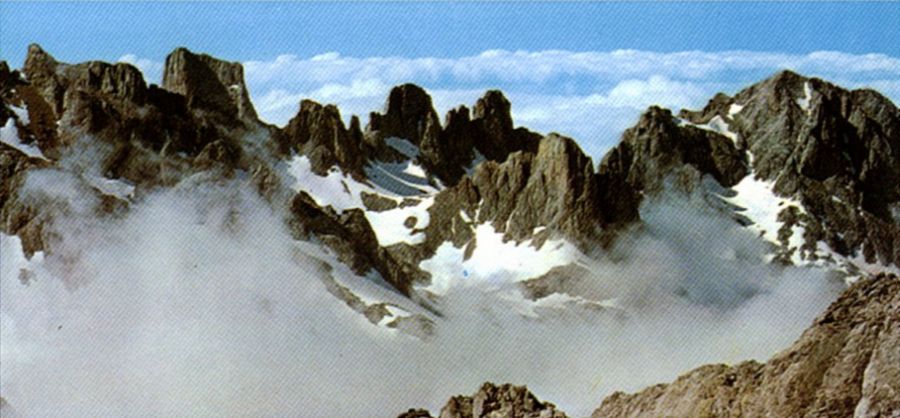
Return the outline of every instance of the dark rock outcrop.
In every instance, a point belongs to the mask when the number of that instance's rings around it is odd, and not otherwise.
[[[508,154],[518,151],[535,151],[541,137],[523,128],[515,129],[511,115],[511,104],[499,90],[490,90],[476,102],[473,113],[473,122],[475,126],[476,134],[475,148],[488,160],[502,162]]]
[[[244,87],[240,66],[192,55],[185,50],[177,50],[171,57],[167,78],[170,87],[200,97],[191,102],[186,96],[145,83],[139,69],[124,63],[112,64],[96,61],[73,64],[60,63],[38,45],[30,45],[21,77],[16,71],[1,70],[3,110],[0,115],[5,123],[12,116],[8,106],[27,107],[28,124],[16,117],[16,128],[23,143],[37,145],[46,159],[30,158],[7,146],[0,146],[0,172],[0,217],[5,232],[21,236],[28,255],[45,247],[43,225],[48,221],[49,209],[36,207],[34,202],[22,201],[19,191],[30,168],[53,166],[59,158],[67,158],[66,167],[76,170],[86,170],[109,179],[117,179],[144,188],[172,185],[194,172],[216,169],[227,176],[239,169],[261,173],[258,150],[247,151],[242,143],[243,136],[263,128],[256,119]],[[240,93],[227,103],[217,98],[215,91],[226,88],[224,82],[239,86]],[[98,195],[101,213],[111,207],[106,196]],[[204,71],[214,72],[216,77],[206,78]]]
[[[471,175],[464,177],[454,186],[440,192],[429,210],[431,222],[425,229],[426,241],[414,250],[401,246],[391,250],[415,262],[430,257],[441,243],[450,241],[458,248],[466,247],[469,254],[477,247],[473,233],[475,225],[489,223],[508,240],[519,242],[531,240],[539,246],[549,238],[565,238],[588,252],[608,246],[620,232],[639,220],[638,210],[644,197],[662,191],[664,180],[675,174],[696,183],[706,174],[727,187],[735,184],[748,173],[746,158],[730,139],[717,133],[690,126],[679,126],[670,111],[653,107],[644,114],[637,126],[626,131],[620,144],[608,153],[596,173],[592,161],[572,139],[555,134],[540,138],[535,149],[512,152],[503,162],[488,160],[480,163]],[[493,123],[497,132],[510,132],[501,117]]]
[[[473,396],[453,396],[441,410],[439,418],[564,418],[567,416],[562,412],[557,410],[553,404],[539,401],[526,387],[506,384],[498,386],[491,383],[485,383]],[[430,418],[431,416],[426,410],[411,410],[397,417],[401,418]]]
[[[345,128],[338,109],[333,105],[324,106],[310,100],[303,100],[300,105],[300,109],[298,113],[283,130],[283,135],[289,147],[296,152],[307,156],[310,160],[313,172],[322,176],[326,175],[329,169],[335,165],[341,168],[344,172],[349,173],[359,178],[363,176],[362,169],[367,153],[365,149],[358,119],[354,115],[349,129]]]
[[[409,409],[408,411],[399,415],[398,418],[432,418],[432,417],[429,411],[422,409]]]
[[[558,266],[551,269],[546,273],[538,277],[526,280],[520,283],[520,288],[524,296],[532,300],[537,300],[551,295],[557,293],[584,296],[583,289],[590,288],[591,273],[587,268],[577,264],[566,264],[568,265]]]
[[[600,175],[612,179],[622,179],[631,191],[639,193],[644,192],[649,193],[657,191],[662,187],[663,180],[676,169],[688,165],[701,173],[713,176],[722,186],[729,187],[735,185],[749,172],[745,155],[735,145],[731,140],[717,133],[690,126],[678,126],[673,116],[669,110],[652,106],[640,119],[635,126],[626,130],[620,143],[605,155],[599,169]]]
[[[419,86],[412,84],[403,84],[392,89],[385,105],[384,114],[372,112],[370,116],[369,130],[378,132],[380,137],[397,137],[409,140],[414,144],[418,145],[425,141],[433,140],[439,133],[440,127],[438,116],[433,107],[431,97]]]
[[[855,283],[817,319],[790,348],[776,355],[766,363],[746,362],[735,366],[717,365],[704,366],[687,373],[672,383],[657,385],[631,395],[616,393],[608,397],[593,414],[593,418],[636,417],[737,417],[760,416],[795,417],[890,417],[900,413],[900,350],[900,277],[885,274]]]
[[[360,196],[362,202],[366,209],[375,212],[381,212],[395,209],[400,206],[396,200],[382,196],[376,193],[371,193],[363,191]]]
[[[193,109],[206,110],[221,114],[223,123],[232,124],[238,119],[254,124],[257,120],[257,115],[250,100],[249,93],[244,82],[243,68],[241,64],[217,59],[205,54],[195,54],[185,48],[178,48],[167,56],[163,77],[163,88],[186,97],[188,107]]]
[[[19,190],[25,182],[26,173],[32,168],[44,168],[52,165],[49,160],[31,156],[16,148],[0,142],[0,231],[20,237],[25,255],[29,257],[43,248],[48,234],[44,226],[48,215],[44,214],[35,202],[21,202]],[[38,102],[43,103],[43,99],[33,90],[29,84],[21,80],[19,71],[10,71],[5,62],[0,62],[0,127],[11,125],[16,131],[21,142],[48,151],[55,151],[55,136],[42,137],[46,114],[41,112],[52,112],[49,107],[41,108]],[[10,106],[26,107],[28,124],[12,110]]]
[[[481,199],[479,221],[490,221],[499,232],[503,232],[508,239],[522,241],[531,238],[536,227],[543,227],[560,233],[576,242],[585,242],[600,235],[598,229],[605,224],[605,214],[600,211],[598,188],[592,162],[570,138],[552,134],[542,139],[535,154],[520,152],[512,154],[504,163],[487,162],[479,166],[473,177],[473,183]]]

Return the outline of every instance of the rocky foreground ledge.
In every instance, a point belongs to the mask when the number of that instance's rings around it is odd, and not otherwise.
[[[655,385],[634,394],[615,393],[605,399],[591,418],[647,417],[900,417],[900,277],[883,273],[873,278],[860,280],[844,292],[802,335],[791,347],[777,354],[764,364],[751,361],[732,366],[723,364],[702,366],[681,376],[672,383]],[[486,383],[472,396],[454,396],[440,411],[439,418],[557,418],[566,416],[552,404],[540,401],[524,387]],[[410,410],[397,418],[431,418],[430,412],[423,410]]]

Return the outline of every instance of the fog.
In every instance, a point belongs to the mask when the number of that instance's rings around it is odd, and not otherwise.
[[[451,395],[472,393],[485,381],[525,384],[542,399],[554,402],[571,416],[587,416],[612,390],[633,390],[671,379],[702,363],[765,359],[789,345],[841,290],[841,284],[819,270],[772,267],[764,262],[767,248],[753,235],[716,211],[697,211],[695,201],[672,199],[649,204],[641,211],[647,225],[626,235],[613,249],[598,254],[584,292],[608,300],[610,307],[598,313],[570,313],[530,318],[518,314],[504,296],[515,288],[466,286],[450,290],[439,303],[443,316],[436,319],[436,335],[425,341],[374,326],[327,292],[318,275],[323,273],[288,234],[281,212],[271,209],[244,181],[186,182],[180,187],[145,194],[124,215],[96,217],[93,197],[63,171],[45,170],[29,174],[25,194],[36,201],[57,202],[51,227],[56,232],[52,254],[24,259],[18,237],[0,236],[0,393],[20,415],[34,417],[222,416],[389,417],[416,406],[436,412]]]

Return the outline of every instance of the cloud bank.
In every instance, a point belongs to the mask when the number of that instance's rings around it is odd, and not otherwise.
[[[279,213],[259,198],[245,179],[226,182],[187,181],[174,189],[153,191],[139,200],[124,217],[96,218],[93,198],[65,171],[50,169],[31,173],[26,180],[25,195],[62,209],[54,217],[55,255],[24,260],[18,238],[0,235],[0,382],[4,396],[22,416],[49,417],[237,416],[318,417],[394,416],[412,406],[437,410],[450,395],[471,392],[485,380],[527,384],[542,398],[552,400],[573,416],[586,416],[611,390],[632,390],[673,377],[702,363],[764,359],[789,344],[834,297],[841,287],[816,270],[772,267],[763,263],[767,247],[727,217],[702,212],[677,199],[641,209],[648,226],[596,260],[588,290],[614,301],[614,307],[602,313],[573,311],[534,319],[517,314],[511,286],[462,286],[451,290],[439,303],[444,316],[436,319],[437,335],[428,342],[378,329],[327,292],[319,277],[322,271],[289,234]]]
[[[268,60],[244,61],[246,79],[259,114],[268,122],[283,125],[297,112],[300,99],[308,98],[338,105],[347,119],[352,114],[362,115],[364,123],[369,112],[380,109],[392,86],[407,82],[419,83],[433,94],[436,107],[441,114],[461,104],[471,106],[487,89],[498,88],[505,92],[513,104],[513,115],[517,123],[544,133],[554,131],[575,137],[596,160],[617,141],[622,130],[634,123],[640,113],[650,105],[659,105],[676,109],[700,107],[718,91],[732,93],[781,69],[792,69],[801,73],[831,80],[849,88],[868,87],[875,88],[896,101],[900,96],[900,58],[879,54],[851,54],[833,51],[820,51],[807,54],[789,54],[774,52],[732,51],[715,52],[687,51],[667,53],[633,50],[575,52],[562,50],[528,51],[489,50],[477,55],[461,57],[349,57],[333,51],[306,58],[287,54]],[[127,54],[119,60],[132,63],[142,69],[149,79],[159,82],[163,64]]]

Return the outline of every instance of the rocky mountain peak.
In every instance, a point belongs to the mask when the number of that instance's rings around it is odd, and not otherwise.
[[[502,161],[512,152],[524,150],[534,150],[538,139],[525,129],[515,130],[511,114],[511,103],[499,90],[489,90],[477,101],[473,113],[473,120],[478,131],[475,144],[476,149],[487,159],[495,161]]]
[[[803,257],[815,257],[816,242],[823,241],[838,254],[847,256],[861,254],[869,263],[900,264],[900,181],[900,113],[891,101],[878,93],[867,89],[849,91],[817,78],[807,78],[790,71],[783,71],[741,91],[732,98],[720,94],[700,112],[683,111],[681,116],[694,124],[712,125],[717,115],[719,128],[728,129],[751,162],[754,179],[773,183],[774,194],[798,200],[806,213],[798,224],[803,227],[803,246],[795,250]]]
[[[478,119],[483,120],[484,127],[486,131],[508,134],[513,130],[513,121],[511,115],[511,104],[501,91],[497,90],[489,90],[482,97],[478,99],[474,108],[474,119]]]
[[[204,54],[196,54],[185,48],[177,48],[167,56],[163,77],[163,89],[186,96],[189,107],[222,113],[225,118],[238,118],[244,121],[257,121],[257,115],[250,100],[249,94],[244,81],[243,68],[240,63],[223,61]]]
[[[365,160],[365,155],[358,118],[354,118],[349,129],[345,128],[338,108],[333,105],[323,105],[311,100],[303,100],[297,115],[293,118],[283,130],[289,147],[295,151],[309,158],[313,172],[324,176],[332,166],[337,165],[346,172],[356,175],[361,175],[362,166]]]
[[[53,71],[58,62],[38,44],[30,44],[27,51],[25,63],[23,69],[28,73],[46,71]]]
[[[47,103],[51,105],[56,115],[60,115],[63,110],[63,100],[64,90],[61,85],[62,83],[61,78],[57,71],[60,65],[50,54],[46,52],[37,44],[31,44],[28,49],[25,62],[22,70],[25,76]]]
[[[583,152],[572,139],[555,134],[551,134],[541,139],[536,153],[521,151],[510,154],[503,163],[487,160],[479,165],[469,181],[462,182],[446,194],[456,194],[468,200],[475,199],[478,206],[479,222],[489,222],[508,239],[520,242],[534,238],[534,232],[537,228],[546,229],[542,236],[562,235],[577,243],[592,243],[605,219],[600,207],[598,196],[599,188],[591,160]]]
[[[489,382],[483,384],[481,388],[471,396],[456,396],[450,399],[441,410],[439,418],[566,418],[565,414],[557,409],[552,403],[542,402],[524,386],[516,386],[508,384],[498,385]],[[425,410],[411,410],[399,416],[402,418],[432,418]]]
[[[446,185],[455,185],[477,162],[479,155],[484,159],[501,162],[512,152],[526,150],[534,153],[540,136],[523,129],[514,129],[510,111],[510,104],[500,91],[490,90],[476,102],[474,113],[464,106],[450,110],[446,116],[443,128],[433,107],[431,97],[420,87],[413,84],[404,84],[393,88],[389,95],[383,113],[372,112],[367,130],[369,136],[374,137],[376,150],[388,138],[400,138],[408,140],[419,148],[417,162]]]
[[[384,114],[373,112],[370,116],[369,130],[377,132],[381,138],[396,137],[406,139],[417,145],[427,140],[435,140],[441,129],[437,114],[432,105],[431,97],[419,86],[408,83],[393,88],[390,92],[385,105]]]

